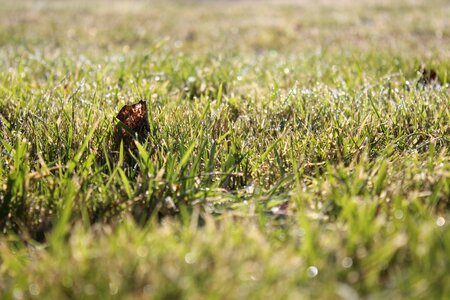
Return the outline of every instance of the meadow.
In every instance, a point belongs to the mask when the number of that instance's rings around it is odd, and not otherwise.
[[[281,1],[212,1],[1,0],[0,13],[0,299],[445,299],[450,297],[450,3],[444,0],[354,1],[301,0]],[[120,108],[143,100],[147,102],[149,126],[145,139],[129,144],[114,145],[114,133]]]

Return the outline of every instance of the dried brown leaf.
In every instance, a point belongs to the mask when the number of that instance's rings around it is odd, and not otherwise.
[[[137,103],[130,105],[126,105],[121,109],[116,117],[119,121],[116,125],[114,135],[116,145],[119,145],[122,140],[124,145],[127,149],[135,149],[134,140],[142,141],[148,136],[150,128],[148,118],[148,114],[147,105],[145,101],[141,101]]]

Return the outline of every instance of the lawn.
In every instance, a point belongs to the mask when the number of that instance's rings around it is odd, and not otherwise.
[[[347,0],[213,1],[2,0],[0,11],[0,299],[324,299],[449,299],[450,289],[450,3],[444,0],[354,1]],[[148,123],[144,136],[126,142],[117,140],[120,108],[146,100]]]

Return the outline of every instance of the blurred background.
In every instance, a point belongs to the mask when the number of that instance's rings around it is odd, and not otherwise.
[[[205,52],[228,51],[243,51],[260,52],[271,50],[293,53],[307,49],[325,51],[330,48],[344,52],[353,49],[367,50],[374,47],[378,50],[430,57],[434,55],[447,55],[450,36],[450,2],[442,0],[411,0],[387,1],[363,0],[359,1],[301,0],[253,1],[249,0],[159,1],[108,1],[104,0],[84,1],[28,1],[2,0],[0,11],[0,47],[16,45],[46,49],[58,49],[82,51],[109,50],[123,52],[141,50],[149,46],[166,45],[168,50]]]

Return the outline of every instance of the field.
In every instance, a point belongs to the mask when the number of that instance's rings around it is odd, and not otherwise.
[[[2,0],[0,7],[0,253],[0,299],[361,299],[449,299],[450,289],[450,4],[447,0],[351,1],[302,0],[294,1],[122,1]],[[117,113],[125,104],[147,102],[149,127],[144,139],[117,144]]]

